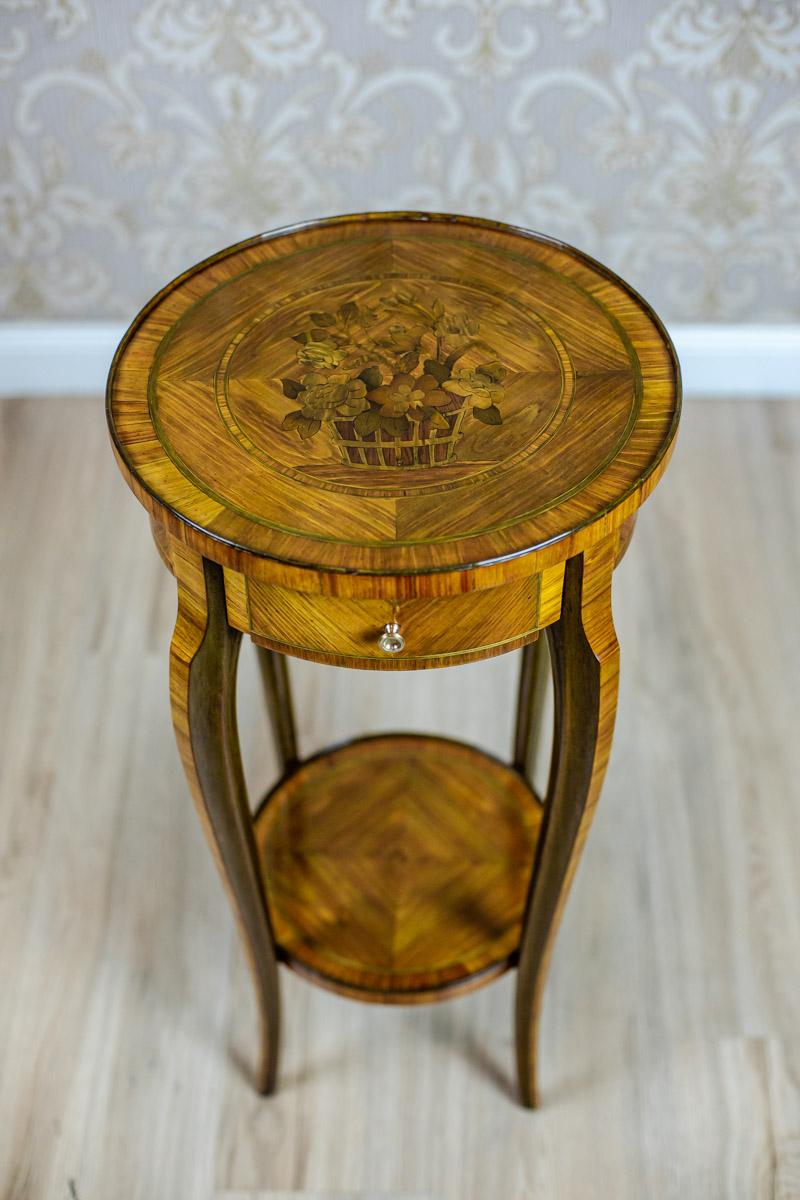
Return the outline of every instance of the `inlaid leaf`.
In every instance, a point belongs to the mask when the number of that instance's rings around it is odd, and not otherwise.
[[[478,371],[487,377],[491,382],[498,383],[504,379],[507,373],[506,369],[499,361],[493,361],[479,366]]]
[[[496,405],[492,405],[486,408],[473,408],[473,416],[480,421],[488,425],[498,425],[502,424],[503,418],[499,409]]]
[[[408,373],[413,372],[417,367],[419,360],[419,354],[415,351],[409,351],[400,356],[397,361],[398,368],[401,372]]]
[[[344,320],[347,321],[351,320],[357,314],[357,304],[353,301],[348,301],[341,305],[338,311],[339,316]]]
[[[379,408],[372,407],[356,415],[354,422],[354,427],[357,433],[363,437],[377,430],[381,424],[381,412]]]
[[[299,395],[302,390],[302,388],[299,382],[288,378],[281,379],[283,394],[288,398],[294,399]]]
[[[442,386],[446,391],[459,396],[465,397],[472,394],[472,390],[469,385],[459,381],[448,380],[444,382]]]
[[[321,312],[315,312],[310,314],[310,319],[315,325],[322,326],[332,326],[336,323],[335,318],[332,314]]]
[[[293,341],[294,340],[302,344],[306,344],[310,339],[310,334],[306,332],[302,332],[291,336]]]
[[[281,424],[281,428],[287,430],[294,430],[298,428],[299,422],[304,419],[303,414],[301,410],[295,410],[285,415]]]
[[[450,371],[447,365],[436,360],[430,359],[424,360],[424,369],[426,373],[436,379],[439,384],[441,384],[450,377]]]
[[[318,432],[321,427],[321,420],[305,417],[301,415],[300,419],[297,423],[296,427],[302,439],[305,440],[311,437]]]
[[[366,385],[367,389],[371,390],[382,385],[382,374],[379,367],[375,366],[369,366],[360,372],[358,378],[362,380]]]
[[[449,429],[449,424],[446,417],[440,412],[434,409],[432,409],[429,423],[432,428],[443,429]]]

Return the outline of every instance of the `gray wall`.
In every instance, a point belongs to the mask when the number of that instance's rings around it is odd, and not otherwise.
[[[128,317],[166,279],[204,255],[248,234],[317,215],[373,208],[420,208],[476,213],[519,223],[565,238],[605,260],[638,287],[668,320],[786,321],[800,317],[800,89],[800,2],[759,0],[655,3],[618,0],[74,0],[0,0],[0,302],[7,317]]]

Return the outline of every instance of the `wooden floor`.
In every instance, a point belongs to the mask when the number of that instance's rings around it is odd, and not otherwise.
[[[689,402],[673,465],[642,515],[633,548],[618,572],[614,599],[623,659],[618,734],[604,793],[557,944],[544,1013],[543,1108],[532,1114],[515,1105],[512,1084],[512,976],[452,1003],[413,1009],[366,1006],[329,995],[282,971],[286,1031],[279,1093],[273,1100],[256,1097],[247,1076],[256,1040],[249,984],[227,906],[180,774],[167,709],[167,650],[175,604],[173,586],[150,543],[147,520],[116,474],[99,400],[6,401],[2,406],[0,565],[0,1196],[14,1200],[263,1200],[291,1196],[352,1198],[675,1198],[800,1197],[800,402]],[[397,727],[462,736],[499,753],[507,751],[517,659],[509,656],[448,671],[383,676],[292,663],[304,752],[363,730]],[[241,722],[254,793],[262,794],[274,770],[250,652],[242,677]]]

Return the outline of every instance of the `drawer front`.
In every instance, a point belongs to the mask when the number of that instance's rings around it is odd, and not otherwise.
[[[539,574],[498,587],[445,597],[394,601],[375,599],[359,600],[320,596],[251,580],[225,569],[230,622],[272,649],[324,662],[378,669],[403,669],[448,665],[497,654],[533,640],[538,629],[558,619],[564,564]],[[395,620],[406,643],[401,653],[389,653],[378,645],[385,626]]]

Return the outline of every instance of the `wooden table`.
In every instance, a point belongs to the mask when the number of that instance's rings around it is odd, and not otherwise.
[[[315,222],[243,242],[190,269],[158,294],[137,317],[117,351],[108,382],[108,416],[116,457],[126,481],[149,513],[158,550],[178,583],[178,613],[171,651],[170,692],[178,746],[199,814],[231,899],[255,983],[261,1021],[260,1090],[274,1089],[279,1045],[279,960],[321,986],[364,1000],[412,1004],[456,996],[517,967],[516,1046],[521,1101],[536,1104],[536,1035],[547,965],[558,921],[600,791],[614,731],[619,652],[611,615],[611,572],[627,545],[639,507],[666,469],[681,403],[679,368],[670,340],[649,306],[608,269],[562,243],[489,221],[428,214],[368,214]],[[362,738],[303,761],[298,752],[285,655],[367,670],[419,669],[464,663],[523,647],[513,757],[508,764],[455,740],[406,734]],[[236,668],[242,632],[256,642],[283,776],[252,815],[243,777],[236,722]],[[546,797],[538,798],[529,780],[546,664],[544,630],[556,697],[553,753]]]

